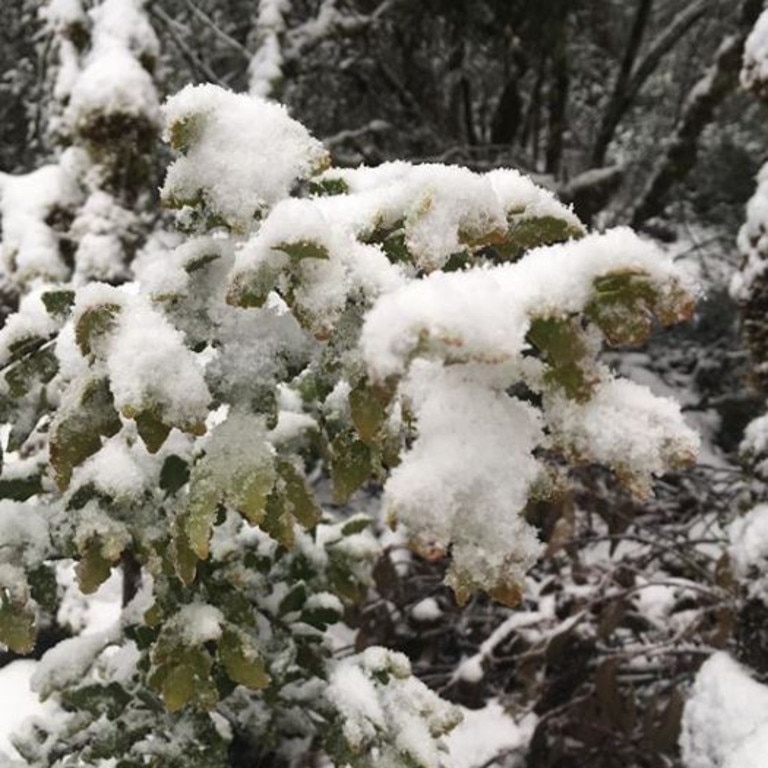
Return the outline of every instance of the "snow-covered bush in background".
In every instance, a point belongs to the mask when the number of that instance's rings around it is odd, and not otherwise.
[[[39,693],[60,703],[61,717],[29,727],[16,746],[31,766],[63,766],[74,758],[93,764],[225,767],[238,749],[285,762],[322,747],[341,766],[441,766],[441,737],[457,723],[456,711],[412,677],[406,657],[376,647],[345,656],[355,604],[364,597],[379,548],[366,517],[344,515],[344,506],[360,489],[383,487],[383,506],[392,525],[403,523],[416,549],[431,558],[450,556],[448,580],[461,602],[478,589],[512,605],[541,547],[524,514],[530,502],[558,494],[569,465],[606,464],[638,496],[648,495],[652,476],[693,461],[698,442],[673,403],[614,375],[598,358],[603,345],[639,344],[657,323],[671,324],[691,314],[690,286],[666,256],[626,228],[589,236],[571,211],[511,169],[480,175],[463,168],[390,162],[377,168],[333,169],[322,145],[275,103],[209,86],[187,87],[164,106],[165,136],[177,153],[161,193],[188,239],[172,252],[147,249],[133,262],[134,280],[121,286],[79,281],[35,291],[0,333],[3,402],[12,423],[31,392],[40,404],[8,454],[0,483],[30,489],[25,503],[1,501],[0,598],[0,642],[22,653],[32,648],[38,617],[50,594],[50,563],[72,557],[82,591],[94,592],[117,567],[123,571],[125,607],[118,627],[65,641],[45,655],[34,681]],[[29,456],[46,456],[47,471],[30,465]]]
[[[699,670],[684,711],[680,744],[686,768],[748,768],[765,764],[768,729],[765,709],[768,702],[768,687],[764,683],[768,667],[768,594],[766,576],[768,561],[768,505],[760,503],[732,522],[729,531],[729,560],[738,598],[735,602],[735,654],[742,665],[723,652],[713,656]],[[768,279],[768,166],[764,166],[758,175],[757,188],[747,207],[746,220],[739,233],[738,244],[743,260],[741,269],[733,278],[730,291],[742,308],[742,332],[751,352],[753,382],[763,395],[768,394]],[[741,79],[742,87],[765,99],[768,82],[768,12],[763,12],[746,42]],[[762,480],[768,479],[768,415],[763,414],[747,426],[740,450],[752,473]]]

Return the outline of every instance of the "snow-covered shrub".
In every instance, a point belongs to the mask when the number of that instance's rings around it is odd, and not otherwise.
[[[0,641],[20,653],[32,649],[38,613],[49,597],[51,563],[72,557],[82,591],[94,592],[117,567],[123,570],[125,607],[119,625],[104,633],[71,638],[45,655],[35,681],[39,694],[59,701],[61,718],[29,728],[17,747],[31,765],[98,764],[112,758],[116,766],[225,766],[238,749],[285,762],[322,747],[343,766],[441,766],[441,737],[457,722],[455,710],[411,677],[407,658],[375,647],[347,656],[353,605],[364,597],[378,550],[369,519],[343,511],[359,489],[383,487],[383,506],[391,524],[404,524],[416,550],[431,558],[450,556],[448,578],[460,602],[479,589],[513,605],[541,546],[525,515],[529,503],[559,493],[569,465],[604,463],[639,497],[649,494],[652,475],[692,462],[698,443],[674,404],[614,375],[598,358],[603,345],[638,344],[656,323],[669,324],[690,316],[693,301],[686,280],[660,251],[625,228],[589,236],[571,212],[514,170],[480,174],[459,167],[389,163],[376,168],[334,169],[321,145],[279,105],[212,86],[189,87],[165,103],[165,136],[177,153],[161,193],[188,239],[173,251],[147,249],[134,263],[135,281],[118,286],[95,282],[35,291],[0,333],[3,403],[12,424],[30,397],[39,403],[8,456],[0,484],[27,488],[25,503],[2,501],[0,564]],[[30,466],[29,456],[46,456],[48,467]]]

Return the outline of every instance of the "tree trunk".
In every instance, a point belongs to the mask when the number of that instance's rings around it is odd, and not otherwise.
[[[632,28],[629,39],[614,86],[612,94],[601,121],[594,147],[592,152],[591,167],[600,167],[604,164],[606,152],[621,118],[626,110],[626,90],[645,32],[652,8],[654,0],[639,0]]]
[[[763,8],[763,0],[744,0],[741,7],[739,31],[724,40],[716,54],[714,63],[692,89],[685,103],[682,117],[666,150],[656,167],[631,216],[631,227],[638,228],[648,219],[661,213],[665,208],[670,190],[676,184],[683,181],[695,164],[700,136],[713,119],[715,109],[737,85],[745,40]]]

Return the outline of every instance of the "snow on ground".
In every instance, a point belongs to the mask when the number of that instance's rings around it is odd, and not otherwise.
[[[449,753],[445,763],[445,768],[479,768],[486,765],[495,757],[504,754],[505,756],[520,755],[520,766],[536,725],[536,716],[528,715],[518,723],[512,718],[496,700],[490,700],[483,709],[473,711],[462,707],[464,719],[446,738]],[[505,765],[517,765],[517,763],[505,763]]]

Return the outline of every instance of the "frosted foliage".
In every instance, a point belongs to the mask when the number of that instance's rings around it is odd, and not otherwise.
[[[82,486],[91,483],[96,488],[104,492],[117,501],[141,497],[146,488],[156,483],[158,471],[155,462],[149,460],[142,443],[129,444],[124,435],[120,434],[104,442],[99,452],[87,460],[76,472],[76,486]]]
[[[296,181],[310,176],[326,163],[326,152],[301,124],[290,118],[285,108],[257,97],[237,94],[209,85],[186,87],[164,105],[167,139],[187,152],[169,167],[162,194],[165,199],[181,205],[197,201],[201,196],[212,212],[221,217],[234,228],[247,231],[255,224],[255,217],[287,196]],[[183,137],[186,132],[193,140],[190,147]]]
[[[32,688],[44,699],[54,692],[80,681],[88,672],[99,654],[114,639],[110,632],[73,637],[60,642],[46,653],[31,680]]]
[[[768,11],[764,11],[759,18],[746,41],[744,50],[743,67],[741,73],[741,82],[744,88],[755,91],[765,97],[768,84]]]
[[[284,16],[290,9],[290,0],[259,0],[259,8],[257,20],[258,40],[258,46],[249,64],[248,72],[249,76],[249,90],[252,94],[263,97],[270,96],[275,84],[281,79],[283,60],[281,46],[281,37],[285,30],[285,23]]]
[[[375,765],[384,768],[399,768],[406,763],[421,768],[440,768],[442,763],[439,737],[456,725],[461,718],[459,710],[441,699],[411,675],[410,665],[405,655],[372,646],[359,655],[345,659],[337,663],[331,674],[326,696],[341,717],[341,733],[353,755],[369,755]]]
[[[67,270],[60,256],[58,235],[46,221],[55,208],[65,206],[75,198],[75,190],[69,177],[60,165],[49,165],[23,176],[12,176],[0,173],[0,220],[2,224],[2,241],[0,251],[4,271],[22,283],[38,278],[49,280],[66,280]]]
[[[174,619],[175,628],[180,634],[185,645],[198,645],[219,639],[221,635],[221,625],[224,619],[223,614],[214,606],[196,603],[184,606]]]
[[[0,330],[0,366],[6,365],[12,357],[12,350],[14,346],[21,344],[26,340],[38,338],[46,338],[56,330],[56,324],[47,311],[41,299],[42,288],[32,291],[24,296],[21,300],[18,312],[8,318],[5,324]],[[2,386],[8,386],[4,382]]]
[[[92,283],[78,293],[74,314],[76,324],[87,312],[110,306],[116,308],[114,324],[99,343],[102,347],[98,350],[104,360],[116,406],[125,414],[131,416],[146,410],[160,409],[168,424],[185,427],[205,422],[211,398],[205,383],[202,367],[185,344],[184,336],[144,297],[97,283]]]
[[[536,410],[487,384],[482,367],[466,369],[423,362],[414,365],[402,388],[402,396],[417,417],[418,438],[388,479],[385,488],[385,504],[389,512],[405,523],[425,554],[445,552],[452,541],[455,570],[473,574],[479,583],[519,583],[541,550],[534,531],[517,514],[526,504],[531,486],[542,470],[531,451],[544,439]]]
[[[70,230],[78,245],[75,255],[75,284],[83,284],[91,280],[112,281],[124,276],[127,269],[125,251],[122,240],[126,233],[137,226],[137,219],[136,215],[120,206],[111,195],[97,190],[91,194],[78,212]]]
[[[768,571],[768,505],[760,504],[732,523],[729,529],[730,548],[729,552],[734,573],[745,587],[749,597],[761,599],[768,605],[768,579],[765,575]]]
[[[748,300],[753,285],[765,272],[768,253],[768,164],[760,169],[757,180],[757,188],[747,204],[746,221],[739,231],[738,240],[739,249],[745,259],[741,270],[735,273],[731,285],[731,293],[735,299],[742,302]]]
[[[592,398],[583,404],[561,397],[548,404],[546,411],[548,422],[554,433],[556,443],[561,441],[576,460],[603,464],[614,469],[621,475],[636,477],[637,491],[641,496],[651,492],[649,476],[663,474],[667,467],[693,460],[699,448],[699,437],[684,421],[677,403],[670,399],[653,395],[648,387],[626,380],[609,380],[600,384]]]
[[[403,226],[406,246],[422,269],[432,271],[444,265],[449,256],[479,243],[503,240],[508,228],[508,220],[539,216],[553,216],[572,227],[572,234],[581,234],[584,230],[573,213],[543,190],[513,171],[503,170],[482,176],[464,168],[435,165],[413,165],[403,162],[392,162],[373,168],[327,171],[318,182],[341,180],[355,197],[353,205],[346,196],[334,196],[320,201],[320,205],[332,212],[334,220],[360,235],[368,235],[374,231]]]
[[[48,522],[43,512],[28,503],[24,504],[7,500],[0,500],[0,563],[9,561],[32,569],[42,562],[50,546]]]
[[[408,360],[420,348],[456,360],[502,361],[515,359],[523,351],[531,317],[562,316],[583,311],[593,293],[593,282],[601,276],[622,271],[642,273],[664,293],[687,283],[669,258],[655,245],[638,237],[628,229],[620,228],[605,233],[588,235],[579,241],[532,249],[517,263],[459,273],[437,273],[382,297],[367,316],[360,339],[363,353],[374,376],[381,379],[403,373]]]
[[[717,653],[706,662],[699,671],[684,710],[680,740],[683,760],[686,768],[743,768],[751,763],[734,763],[738,750],[745,749],[758,732],[768,729],[768,688],[750,678],[745,670],[725,653]]]
[[[106,0],[90,11],[92,23],[90,49],[85,58],[81,71],[72,85],[65,118],[70,127],[77,131],[86,130],[97,116],[118,115],[142,119],[153,126],[159,124],[159,103],[151,76],[138,60],[142,57],[155,58],[159,51],[158,41],[146,17],[142,0]]]

